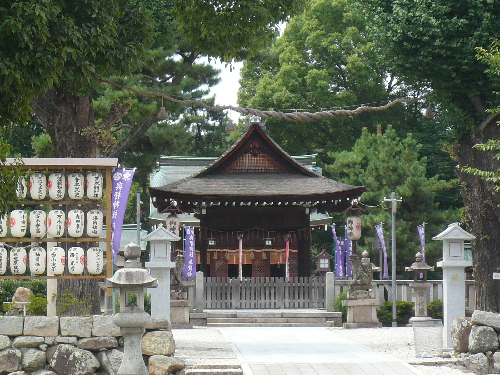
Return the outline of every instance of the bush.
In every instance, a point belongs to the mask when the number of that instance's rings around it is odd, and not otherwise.
[[[427,305],[427,311],[429,316],[434,319],[443,319],[443,301],[441,300],[434,300]]]
[[[396,301],[396,317],[398,326],[403,326],[408,324],[409,320],[412,316],[413,307],[413,303],[404,301]],[[377,315],[380,322],[385,326],[392,326],[392,302],[387,300],[377,311]]]
[[[343,313],[342,314],[342,322],[347,322],[347,307],[346,307],[342,305],[342,301],[347,299],[347,291],[344,291],[338,295],[336,299],[332,301],[332,305],[335,311]]]
[[[47,302],[48,304],[47,298],[44,297],[40,294],[36,295],[32,294],[28,297],[29,301],[26,306],[28,315],[32,315],[45,316],[47,313]]]

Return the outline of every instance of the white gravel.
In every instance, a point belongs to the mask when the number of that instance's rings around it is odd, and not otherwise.
[[[414,332],[412,327],[399,327],[395,328],[371,328],[353,329],[331,328],[333,332],[345,338],[365,347],[411,364],[422,361],[421,359],[417,359],[415,353]],[[414,365],[414,367],[424,375],[475,375],[468,371],[461,365],[447,364],[439,365]]]

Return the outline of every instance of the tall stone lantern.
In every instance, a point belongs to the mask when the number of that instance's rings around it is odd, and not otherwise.
[[[120,293],[120,312],[114,315],[113,322],[119,327],[124,339],[124,353],[122,363],[116,375],[150,375],[142,358],[141,341],[146,326],[150,323],[151,319],[150,315],[144,311],[144,294],[148,288],[153,288],[157,286],[157,280],[151,276],[147,270],[141,268],[140,258],[141,252],[140,246],[132,243],[125,247],[124,255],[126,259],[124,268],[120,269],[110,278],[106,278],[106,287],[119,289]],[[128,305],[128,295],[133,293],[137,295],[137,306]]]
[[[416,320],[431,319],[427,317],[427,303],[431,284],[427,282],[427,271],[434,271],[434,267],[432,267],[423,262],[423,255],[419,251],[416,255],[416,261],[409,267],[405,267],[405,271],[414,273],[414,281],[409,285],[413,290],[415,298],[415,317],[409,320],[412,322]],[[418,277],[421,273],[422,277],[419,281]]]
[[[444,349],[452,349],[453,347],[451,336],[451,326],[453,319],[465,316],[465,268],[472,266],[472,262],[465,260],[464,249],[464,242],[475,239],[475,237],[461,228],[458,223],[452,223],[441,233],[432,238],[438,240],[443,241],[443,260],[437,263],[437,266],[443,268],[443,296],[444,338],[443,343]]]
[[[148,241],[151,243],[150,250],[150,261],[145,263],[145,267],[150,269],[152,277],[158,278],[158,287],[150,291],[151,295],[151,317],[164,316],[171,322],[170,311],[170,270],[175,267],[175,262],[171,262],[171,241],[180,241],[180,237],[168,230],[160,223],[157,228],[146,236],[141,239],[144,241]]]

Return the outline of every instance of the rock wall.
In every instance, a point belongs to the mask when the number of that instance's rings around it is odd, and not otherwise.
[[[112,316],[96,315],[91,317],[0,316],[0,375],[112,375],[116,375],[121,364],[123,356],[123,338],[118,327],[113,323]],[[181,360],[174,358],[175,344],[168,319],[156,316],[147,327],[141,343],[143,357],[151,375],[177,374],[183,370],[184,364]]]
[[[469,371],[479,374],[500,374],[500,314],[475,310],[471,318],[458,318],[453,321],[451,329],[452,341],[455,352],[462,353],[461,355],[465,360],[465,364]]]

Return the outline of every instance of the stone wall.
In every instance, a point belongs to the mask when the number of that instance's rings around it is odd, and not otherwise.
[[[465,360],[465,364],[469,371],[479,374],[500,374],[500,314],[475,310],[471,318],[456,318],[452,323],[451,331],[453,347],[456,352]]]
[[[96,315],[87,317],[0,316],[0,375],[8,374],[13,375],[116,375],[121,364],[123,356],[123,338],[118,327],[113,323],[112,316],[104,315]],[[184,365],[181,360],[174,358],[175,345],[169,322],[163,317],[155,317],[146,328],[146,332],[142,339],[142,353],[151,375],[175,374],[182,371]]]

